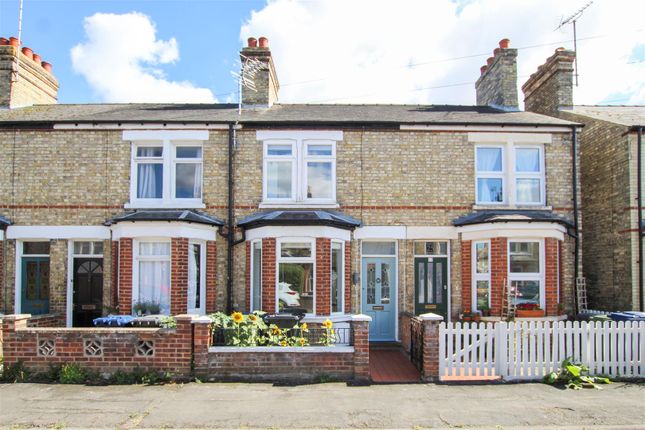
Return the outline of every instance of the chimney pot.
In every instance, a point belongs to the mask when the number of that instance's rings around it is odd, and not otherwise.
[[[556,47],[556,52],[566,51],[565,50],[565,48],[563,47],[558,47],[557,49]]]
[[[41,64],[41,65],[47,72],[52,73],[52,65],[50,63],[43,61]]]
[[[19,45],[19,40],[15,37],[10,37],[9,42],[10,45],[13,46],[18,47]]]
[[[488,66],[485,65],[480,68],[481,75],[483,75],[487,70]]]
[[[31,48],[27,47],[23,47],[22,50],[21,50],[24,55],[30,59],[33,59],[33,51]]]
[[[264,48],[268,48],[269,45],[268,40],[266,37],[260,37],[259,40],[259,47]]]
[[[254,48],[257,47],[257,39],[253,37],[249,37],[248,40],[248,47]]]
[[[505,38],[499,41],[499,48],[502,49],[506,49],[509,47],[510,41],[508,38]]]
[[[33,53],[33,61],[39,64],[40,64],[42,59],[40,55],[36,53]]]
[[[494,56],[497,56],[501,50],[500,48],[495,48],[493,52]]]
[[[9,39],[3,38],[5,37],[0,37],[0,45],[9,45]]]
[[[489,67],[493,64],[494,60],[494,57],[489,57],[487,60],[487,66],[489,66]]]

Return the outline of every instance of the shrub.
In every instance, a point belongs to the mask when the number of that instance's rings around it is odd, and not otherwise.
[[[59,382],[63,384],[80,384],[85,382],[87,376],[86,372],[82,369],[80,365],[76,363],[69,363],[63,365],[60,370],[59,378]]]
[[[8,366],[5,364],[3,369],[2,376],[2,380],[5,382],[15,383],[18,382],[24,382],[28,380],[29,376],[29,371],[25,367],[23,361],[18,361]]]

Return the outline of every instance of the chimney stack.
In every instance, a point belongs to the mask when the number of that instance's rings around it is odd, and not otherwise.
[[[58,82],[52,73],[52,65],[44,60],[30,48],[21,45],[17,38],[13,37],[9,39],[0,36],[0,108],[14,108],[30,106],[36,104],[53,104],[57,103]]]
[[[557,117],[561,108],[569,108],[573,106],[573,65],[575,58],[575,51],[567,50],[564,48],[557,48],[552,56],[548,58],[544,64],[539,67],[536,73],[532,74],[522,88],[524,95],[525,110],[533,112]]]
[[[243,64],[246,58],[253,59],[261,62],[262,66],[254,78],[256,91],[242,87],[242,105],[246,107],[270,107],[278,100],[279,84],[269,45],[269,41],[265,36],[258,39],[251,37],[248,40],[248,45],[241,50],[240,55]]]
[[[494,49],[494,56],[487,59],[487,64],[480,69],[481,75],[475,85],[476,89],[477,105],[490,106],[501,109],[511,111],[515,111],[519,110],[518,96],[517,91],[517,50],[509,48],[510,39],[502,39],[499,43],[499,47]]]

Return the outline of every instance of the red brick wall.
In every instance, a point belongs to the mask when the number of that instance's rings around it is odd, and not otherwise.
[[[493,238],[490,240],[491,246],[490,254],[491,254],[490,264],[491,276],[491,315],[501,315],[503,288],[504,282],[508,280],[507,245],[507,238]]]
[[[246,244],[246,250],[245,273],[245,308],[246,312],[251,312],[251,293],[252,295],[251,286],[251,242],[247,240]]]
[[[5,271],[4,266],[4,253],[5,241],[3,240],[1,241],[0,242],[0,304],[4,304],[4,275]]]
[[[111,258],[112,288],[111,292],[112,294],[110,306],[117,306],[119,303],[119,293],[118,289],[119,283],[119,241],[111,241]]]
[[[118,275],[119,282],[118,295],[119,313],[123,315],[130,315],[132,312],[132,266],[133,262],[132,247],[132,238],[121,238],[119,241],[119,277]]]
[[[317,315],[329,315],[331,312],[331,240],[324,238],[316,238],[316,260],[315,275],[316,279],[315,290],[316,302],[315,307]]]
[[[545,238],[545,294],[546,316],[558,315],[558,300],[557,296],[558,280],[559,275],[558,270],[558,255],[559,241],[554,238]]]
[[[216,241],[207,241],[206,246],[206,313],[214,313],[217,309],[216,303],[217,295],[217,248]]]
[[[188,284],[188,238],[171,238],[171,278],[170,299],[171,315],[184,314],[187,312]]]
[[[274,313],[276,308],[276,262],[276,238],[264,238],[262,241],[262,310],[269,313]]]
[[[472,241],[461,241],[461,269],[462,291],[462,311],[472,309],[472,265],[471,261],[472,255]]]
[[[47,314],[43,315],[36,315],[31,317],[27,322],[27,327],[34,328],[43,328],[62,327],[66,327],[66,319],[65,315],[61,314]]]
[[[345,286],[344,297],[344,312],[349,314],[351,311],[351,242],[346,240],[345,245],[345,259],[344,263],[345,277],[345,281],[344,288]]]

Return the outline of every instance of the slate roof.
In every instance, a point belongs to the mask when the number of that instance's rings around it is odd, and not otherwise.
[[[434,105],[395,105],[375,104],[367,105],[345,104],[276,104],[269,108],[255,108],[243,109],[242,115],[238,116],[236,104],[52,104],[12,109],[0,110],[0,126],[9,124],[34,123],[50,124],[55,123],[171,123],[175,124],[190,123],[217,123],[236,122],[254,124],[272,123],[291,124],[350,124],[354,123],[371,124],[432,124],[525,125],[561,126],[575,123],[529,112],[510,112],[486,106]]]
[[[575,105],[572,109],[564,111],[577,115],[588,117],[594,119],[606,121],[630,127],[641,126],[645,127],[645,106],[621,106]]]
[[[108,226],[121,222],[130,221],[170,221],[195,223],[216,226],[223,226],[225,222],[215,217],[198,211],[190,210],[141,210],[135,211],[127,212],[108,219],[104,224]]]
[[[330,226],[348,230],[352,230],[361,225],[361,222],[349,216],[339,212],[318,210],[275,210],[266,212],[259,212],[246,217],[238,222],[238,226],[250,229],[266,226]]]
[[[4,229],[8,226],[12,224],[12,222],[8,219],[0,215],[0,229]]]
[[[559,223],[567,227],[573,227],[572,221],[559,215],[544,211],[518,210],[492,210],[488,211],[478,211],[458,218],[453,221],[453,225],[460,226],[489,223],[527,222],[550,222]]]

